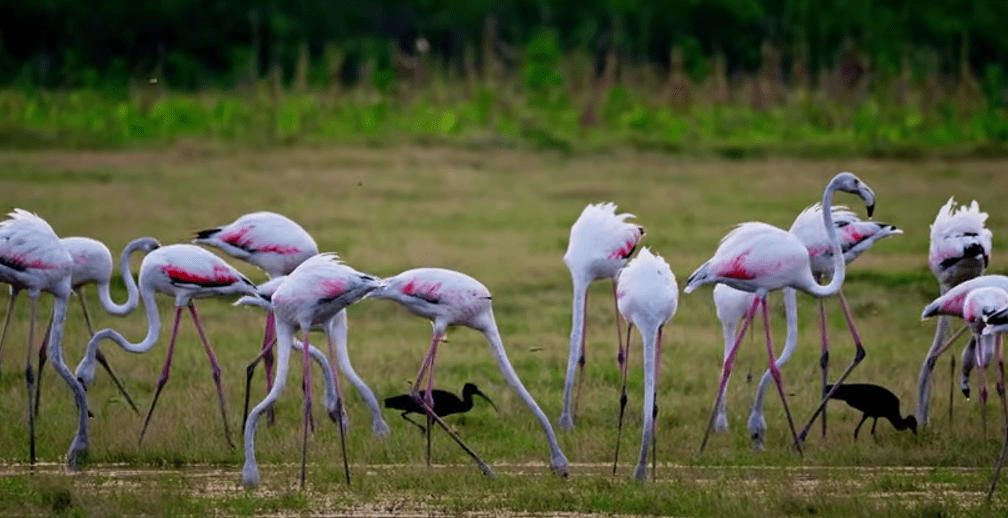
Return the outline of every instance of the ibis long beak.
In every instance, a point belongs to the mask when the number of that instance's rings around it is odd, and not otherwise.
[[[498,408],[496,406],[489,397],[488,398],[485,394],[478,390],[477,389],[474,393],[474,394],[479,396],[486,400],[495,410],[499,412]]]

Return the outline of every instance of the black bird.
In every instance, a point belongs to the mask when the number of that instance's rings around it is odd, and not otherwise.
[[[433,410],[436,415],[443,417],[451,414],[468,412],[473,406],[473,396],[477,395],[488,401],[495,410],[498,410],[494,403],[472,383],[466,383],[462,390],[462,399],[452,392],[439,389],[433,389]],[[413,413],[424,414],[424,410],[408,393],[390,397],[384,400],[385,407],[404,411],[400,414],[403,418],[417,426],[423,431],[425,427],[410,419],[407,414]],[[421,398],[425,397],[426,389],[419,392]]]
[[[836,399],[844,401],[852,407],[863,412],[863,417],[854,431],[854,438],[857,438],[860,427],[870,417],[874,418],[871,432],[874,438],[878,418],[885,418],[889,420],[897,431],[901,431],[909,428],[916,434],[917,421],[913,415],[902,418],[899,409],[899,398],[887,389],[877,385],[865,383],[840,384],[830,399]],[[827,391],[832,389],[832,385],[827,385]]]

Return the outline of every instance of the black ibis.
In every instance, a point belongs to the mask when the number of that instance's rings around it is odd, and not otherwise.
[[[462,389],[462,398],[451,392],[435,388],[432,392],[434,402],[433,411],[437,416],[442,417],[452,414],[468,412],[473,406],[473,396],[478,395],[487,401],[497,410],[495,405],[474,383],[466,383]],[[423,409],[408,393],[389,397],[384,400],[385,407],[393,409],[402,410],[401,416],[408,421],[419,427],[424,432],[426,428],[408,417],[409,413],[425,414]],[[419,391],[421,397],[426,396],[426,389]]]
[[[902,418],[899,409],[899,398],[886,388],[874,384],[864,383],[840,384],[830,398],[844,401],[852,407],[863,412],[863,417],[854,431],[854,438],[857,438],[860,427],[870,417],[874,419],[871,431],[874,438],[878,418],[885,418],[889,420],[897,431],[901,431],[908,428],[916,434],[917,420],[912,414]],[[834,385],[828,385],[826,390],[831,390]]]

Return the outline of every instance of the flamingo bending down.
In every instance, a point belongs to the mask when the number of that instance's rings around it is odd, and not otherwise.
[[[634,215],[625,213],[617,215],[615,203],[587,205],[571,229],[568,247],[563,259],[570,271],[573,285],[573,303],[569,355],[564,387],[564,406],[559,421],[560,429],[573,430],[577,405],[584,376],[585,356],[584,352],[588,285],[595,279],[612,278],[615,303],[617,288],[616,274],[626,263],[628,257],[633,253],[644,233],[643,227],[627,222]],[[578,372],[578,386],[572,410],[571,398],[576,368]],[[621,343],[617,354],[620,367],[624,370],[625,355]],[[621,341],[620,316],[616,309],[617,337]]]
[[[383,437],[389,434],[389,428],[384,420],[376,398],[370,388],[356,373],[350,361],[347,348],[347,339],[348,335],[346,309],[336,312],[332,320],[317,328],[326,332],[330,357],[336,357],[339,367],[350,381],[357,389],[359,394],[370,409],[372,416],[372,432],[375,437]],[[234,305],[251,305],[261,307],[272,313],[272,306],[270,302],[278,286],[285,280],[287,276],[275,277],[269,281],[257,287],[258,296],[242,296]],[[275,336],[272,343],[267,344],[263,351],[247,367],[246,391],[245,398],[245,409],[243,413],[243,420],[247,418],[251,380],[256,366],[272,348],[275,341]],[[334,349],[333,337],[335,337],[335,354]]]
[[[311,405],[311,389],[309,363],[309,335],[311,328],[330,322],[336,314],[360,299],[381,284],[376,278],[359,272],[341,262],[335,254],[319,254],[303,262],[278,286],[272,297],[278,348],[276,380],[267,396],[253,408],[245,422],[244,433],[245,461],[242,474],[242,483],[247,486],[256,486],[261,482],[255,457],[254,438],[257,423],[262,413],[276,401],[285,384],[289,363],[291,345],[296,340],[295,331],[300,330],[303,342],[303,383],[305,395],[300,481],[301,488],[305,486],[308,424]],[[327,397],[326,406],[332,419],[339,424],[345,474],[349,485],[350,477],[347,461],[343,419],[342,399],[334,370],[325,372],[333,378],[326,383],[327,389],[332,386],[336,398]],[[330,333],[332,328],[326,327],[325,332]]]
[[[296,222],[280,214],[263,211],[243,215],[229,225],[197,231],[193,242],[217,248],[231,256],[254,265],[266,272],[270,279],[275,279],[289,274],[304,261],[318,253],[318,246],[310,234]],[[263,342],[260,354],[265,364],[267,392],[271,389],[273,370],[272,344],[275,339],[272,307],[267,307]],[[273,409],[269,408],[267,415],[268,425],[274,422]]]
[[[997,459],[994,472],[987,496],[988,501],[991,499],[999,478],[1001,470],[1008,455],[1008,405],[1005,400],[1004,369],[1004,360],[1001,336],[1008,331],[1008,308],[996,312],[992,315],[984,315],[985,325],[982,332],[985,337],[989,335],[996,335],[996,352],[998,372],[998,382],[996,387],[1002,403],[1002,412],[1005,417],[1005,435],[1002,443],[1002,447]]]
[[[751,222],[739,225],[722,240],[713,258],[702,265],[688,279],[685,292],[690,293],[701,285],[723,283],[740,290],[756,293],[756,297],[751,305],[745,322],[723,366],[715,403],[703,442],[700,447],[701,451],[706,445],[738,347],[758,307],[762,307],[769,366],[785,408],[798,451],[801,445],[793,425],[780,373],[774,359],[766,300],[768,292],[791,287],[818,297],[830,296],[838,291],[844,280],[845,264],[841,247],[834,224],[831,211],[820,211],[833,253],[834,270],[830,283],[824,287],[818,284],[812,272],[808,250],[794,234],[764,223]],[[831,180],[823,194],[822,207],[832,207],[833,193],[838,190],[858,194],[865,202],[870,216],[874,206],[874,194],[868,186],[851,173],[840,173]],[[839,384],[853,367],[853,363],[840,378]],[[821,404],[813,415],[813,419],[822,408]]]
[[[84,289],[87,284],[96,283],[99,301],[106,312],[116,316],[127,316],[139,305],[139,294],[136,283],[130,271],[129,260],[134,251],[148,252],[153,249],[151,243],[143,240],[134,241],[124,248],[119,261],[120,272],[128,294],[127,301],[123,304],[118,304],[111,299],[109,286],[113,268],[112,256],[107,247],[100,241],[85,237],[69,237],[59,240],[74,260],[71,285],[80,303],[90,338],[95,333],[84,295]],[[134,411],[140,413],[129,394],[110,368],[103,353],[99,348],[96,352],[96,359],[109,375],[120,392]],[[39,379],[36,385],[35,412],[37,416],[39,401],[43,367],[46,361],[46,348],[40,348],[39,359]]]
[[[147,334],[142,342],[133,344],[114,329],[104,329],[95,334],[89,342],[86,354],[77,367],[76,374],[86,388],[94,380],[95,358],[98,345],[102,340],[110,339],[129,352],[142,353],[151,349],[157,341],[160,329],[160,318],[154,294],[160,292],[174,297],[176,310],[166,359],[156,386],[153,398],[142,428],[138,442],[142,442],[160,394],[168,379],[176,339],[183,308],[188,308],[210,362],[219,402],[226,439],[233,448],[226,412],[224,395],[220,379],[220,368],[200,322],[195,307],[195,299],[213,296],[244,295],[256,295],[255,286],[243,275],[220,258],[205,249],[190,244],[177,244],[158,247],[157,241],[151,238],[140,238],[151,251],[141,262],[139,277],[139,290],[148,320]]]
[[[974,200],[969,206],[956,207],[954,197],[950,197],[947,203],[941,207],[931,227],[929,265],[939,283],[941,295],[964,282],[983,275],[988,264],[992,248],[992,232],[984,226],[989,214],[980,211],[978,203]],[[928,412],[931,385],[930,378],[937,358],[962,331],[943,343],[949,328],[948,317],[942,313],[939,317],[933,342],[921,366],[918,383],[916,419],[921,426],[929,422]],[[952,402],[950,398],[950,417],[952,409]]]
[[[68,466],[72,469],[77,469],[79,457],[88,450],[88,407],[83,387],[74,379],[64,361],[62,350],[63,327],[65,322],[68,301],[71,291],[71,278],[73,259],[61,243],[50,225],[40,217],[21,209],[14,209],[6,220],[0,222],[0,281],[10,285],[12,293],[6,319],[8,322],[16,293],[23,289],[28,290],[31,303],[27,351],[26,378],[28,395],[29,447],[31,464],[35,464],[35,423],[32,398],[34,378],[31,363],[37,301],[43,290],[54,295],[53,315],[47,344],[48,356],[52,358],[54,367],[71,389],[78,409],[78,429],[69,449]],[[5,323],[3,335],[7,328]]]
[[[483,284],[465,274],[455,271],[437,268],[420,268],[406,271],[384,280],[383,286],[371,292],[370,297],[394,300],[416,315],[429,319],[433,325],[433,336],[431,345],[420,368],[416,382],[411,388],[411,394],[424,408],[428,416],[427,437],[427,460],[429,465],[430,453],[430,430],[432,420],[436,422],[473,457],[487,476],[493,476],[492,470],[455,435],[433,411],[434,366],[438,343],[443,340],[447,326],[462,325],[480,331],[486,337],[499,368],[506,381],[511,385],[536,417],[546,436],[551,453],[551,466],[560,476],[567,477],[568,462],[560,449],[550,422],[523,385],[509,361],[493,315],[490,292]],[[421,398],[418,392],[426,374],[427,384],[425,397]]]
[[[845,206],[833,206],[831,210],[843,252],[845,265],[852,262],[876,242],[886,237],[903,233],[900,229],[890,224],[871,221],[862,221]],[[821,215],[822,205],[818,202],[799,213],[789,231],[797,236],[808,249],[812,271],[818,280],[832,275],[833,264],[832,251],[829,246]],[[735,328],[752,302],[753,294],[739,291],[723,285],[717,285],[714,291],[714,300],[724,333],[726,358],[735,336]],[[819,320],[822,342],[822,354],[820,358],[820,366],[822,370],[822,395],[826,394],[828,360],[829,356],[823,298],[819,298]],[[843,311],[856,347],[855,365],[863,358],[864,352],[841,287],[838,293]],[[761,410],[754,407],[749,424],[749,430],[756,449],[762,449],[765,427],[754,426],[753,418],[758,412],[761,418]],[[722,405],[718,408],[715,425],[716,430],[721,431],[727,428],[725,402],[722,396]],[[825,407],[823,413],[823,435],[826,430]],[[777,362],[778,367],[786,363],[785,359]],[[769,373],[765,373],[763,380],[768,380]],[[798,318],[789,314],[788,318]],[[784,305],[787,311],[787,299]]]
[[[674,315],[677,308],[678,288],[675,277],[666,261],[662,258],[651,253],[648,248],[643,248],[639,253],[618,275],[619,285],[617,296],[619,313],[628,321],[628,337],[624,353],[629,353],[629,327],[636,326],[641,334],[643,343],[644,388],[642,438],[638,463],[634,472],[634,477],[638,482],[646,479],[648,448],[655,440],[656,417],[658,412],[656,389],[660,367],[662,330],[664,326]],[[624,367],[620,417],[622,418],[622,407],[626,400],[626,371]],[[654,479],[654,466],[657,460],[652,456],[652,479]],[[618,461],[619,435],[618,430],[616,454]],[[624,356],[624,366],[629,359]],[[614,473],[617,464],[614,460]],[[622,424],[620,419],[619,431]]]

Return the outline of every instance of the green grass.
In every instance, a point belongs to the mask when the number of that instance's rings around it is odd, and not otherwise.
[[[470,329],[453,329],[438,355],[437,386],[457,391],[465,381],[475,382],[498,404],[499,415],[483,404],[466,416],[447,419],[498,472],[498,480],[485,480],[443,433],[434,435],[434,469],[424,467],[421,434],[392,411],[385,414],[393,433],[383,441],[371,438],[368,412],[347,384],[351,426],[347,442],[354,484],[344,487],[337,429],[316,407],[316,432],[309,441],[308,491],[297,491],[301,404],[295,368],[277,407],[277,426],[259,428],[256,443],[264,484],[252,492],[240,488],[241,451],[226,447],[205,355],[190,323],[182,323],[173,369],[143,446],[136,445],[142,418],[132,413],[102,373],[87,393],[92,410],[90,459],[82,474],[67,476],[62,467],[75,423],[71,400],[62,381],[47,369],[37,437],[41,467],[29,474],[23,366],[28,310],[23,302],[16,308],[0,375],[0,515],[92,516],[149,515],[434,514],[438,515],[579,512],[683,516],[1002,516],[1008,508],[1008,486],[1002,483],[992,505],[982,503],[1002,434],[998,404],[992,400],[987,441],[982,440],[978,402],[956,398],[956,426],[947,425],[949,364],[939,361],[932,410],[933,424],[916,437],[879,423],[877,440],[850,438],[860,415],[840,403],[829,406],[830,437],[811,434],[804,457],[791,452],[780,401],[767,397],[768,447],[753,453],[744,428],[754,387],[744,380],[748,370],[757,378],[766,362],[759,339],[745,342],[729,391],[730,432],[714,436],[703,455],[695,455],[714,397],[723,342],[708,288],[680,298],[679,311],[667,328],[658,398],[658,482],[639,485],[628,480],[638,449],[642,382],[639,337],[634,336],[627,416],[618,476],[609,476],[619,398],[611,288],[601,281],[590,288],[586,376],[576,431],[558,434],[562,448],[572,464],[567,482],[550,474],[543,432],[497,371],[483,338]],[[554,424],[560,412],[570,321],[570,279],[562,260],[570,225],[588,202],[613,200],[647,229],[645,244],[668,259],[680,282],[713,253],[721,236],[739,221],[761,220],[786,228],[801,209],[819,198],[824,185],[837,170],[855,171],[878,195],[876,218],[902,227],[906,234],[886,239],[852,265],[845,288],[869,355],[850,380],[882,383],[902,398],[904,414],[912,411],[918,369],[931,340],[935,323],[919,320],[920,309],[939,292],[926,266],[929,225],[948,196],[979,201],[996,236],[991,272],[1002,273],[1004,215],[997,209],[1008,190],[1004,161],[842,161],[689,159],[656,153],[627,151],[572,156],[518,150],[489,152],[445,147],[238,149],[215,143],[189,142],[159,150],[0,152],[0,207],[23,207],[44,216],[59,234],[98,237],[116,252],[135,236],[150,235],[166,243],[188,240],[193,230],[231,221],[240,214],[268,208],[300,221],[325,251],[336,251],[353,267],[384,277],[417,266],[442,266],[466,272],[488,286],[509,356],[523,381]],[[407,390],[430,338],[430,325],[389,302],[365,301],[350,309],[350,350],[356,369],[380,398]],[[222,366],[231,427],[239,431],[244,367],[261,342],[263,314],[211,299],[199,301],[201,315]],[[817,403],[819,340],[811,298],[800,296],[799,350],[783,370],[796,420],[802,425]],[[130,355],[107,343],[103,349],[144,411],[164,359],[164,342],[145,355]],[[853,354],[836,302],[828,301],[834,377]],[[64,338],[69,364],[75,366],[85,342],[83,319],[73,306]],[[134,340],[142,337],[147,323],[140,312],[122,319],[97,314],[98,327],[113,326]],[[779,349],[785,327],[777,296],[772,319]],[[256,377],[253,398],[262,398],[264,381]],[[232,260],[257,282],[263,274]],[[114,283],[114,298],[126,298],[121,282]],[[159,297],[163,319],[168,318],[168,298]],[[849,196],[836,198],[864,214]]]

